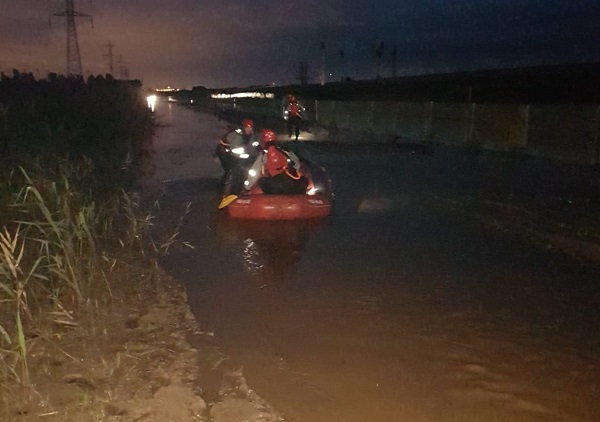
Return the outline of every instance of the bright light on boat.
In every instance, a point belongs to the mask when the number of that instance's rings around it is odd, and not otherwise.
[[[314,187],[313,187],[308,190],[307,195],[315,195],[318,191],[318,189]]]
[[[254,169],[250,169],[248,173],[249,173],[249,175],[253,177],[256,176],[256,171]]]
[[[237,148],[233,148],[231,151],[236,154],[241,154],[245,152],[245,149],[242,147],[235,147]]]
[[[244,180],[244,185],[247,186],[249,186],[249,182],[247,179],[245,182]]]
[[[241,153],[243,154],[240,154],[240,158],[244,159],[249,158],[249,154],[245,153]]]

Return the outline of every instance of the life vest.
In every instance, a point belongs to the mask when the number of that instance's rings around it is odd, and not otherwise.
[[[300,109],[297,103],[291,103],[289,107],[289,115],[292,116],[300,116],[301,114]]]
[[[227,147],[236,147],[245,146],[253,143],[254,138],[252,134],[247,134],[240,128],[238,128],[225,134],[219,141],[222,146]]]
[[[268,147],[266,157],[266,172],[268,176],[272,177],[285,172],[285,168],[287,167],[287,156],[280,150],[275,146],[272,145]]]
[[[267,148],[265,168],[262,172],[266,171],[266,175],[270,177],[276,176],[284,172],[289,177],[295,180],[301,179],[301,175],[293,166],[289,166],[291,158],[282,150],[275,146],[272,145]]]

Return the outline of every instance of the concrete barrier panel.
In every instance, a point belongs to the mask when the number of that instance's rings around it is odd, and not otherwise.
[[[593,163],[597,140],[597,107],[588,105],[535,105],[531,109],[527,141],[527,150],[534,154],[558,159],[583,163]]]
[[[467,140],[467,121],[470,108],[468,104],[454,104],[436,103],[433,108],[432,129],[432,141],[449,145],[465,145]]]
[[[521,115],[519,110],[520,106],[512,104],[477,104],[475,108],[474,117],[474,131],[472,135],[472,143],[485,149],[498,150],[509,150],[521,147],[521,141],[520,136],[522,129]]]
[[[302,103],[306,108],[305,118],[334,131],[355,132],[359,137],[342,136],[338,141],[357,139],[362,141],[375,140],[396,140],[428,141],[447,145],[505,151],[519,149],[538,156],[586,164],[597,164],[600,159],[600,107],[596,105],[545,105],[450,103],[384,101],[335,101],[313,100]],[[272,100],[258,99],[244,99],[220,103],[224,107],[251,114],[281,118],[282,100],[277,98]]]

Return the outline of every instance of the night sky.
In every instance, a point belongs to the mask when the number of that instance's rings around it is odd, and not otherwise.
[[[222,87],[295,83],[300,62],[307,62],[309,81],[318,83],[321,69],[325,69],[326,81],[340,80],[343,76],[355,79],[374,78],[378,73],[383,77],[415,74],[547,64],[600,61],[600,0],[594,0],[286,0],[75,0],[75,11],[93,16],[93,28],[89,20],[78,18],[77,25],[84,75],[109,73],[108,42],[113,44],[113,72],[118,78],[127,69],[130,78],[141,79],[146,87],[170,86],[185,88],[201,85],[212,88]],[[66,19],[49,17],[66,9],[65,0],[0,0],[0,70],[10,71],[14,68],[43,77],[49,72],[66,73]]]

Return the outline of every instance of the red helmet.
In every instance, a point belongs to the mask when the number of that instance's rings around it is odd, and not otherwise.
[[[291,95],[289,97],[289,102],[292,103],[297,101],[295,96]]]
[[[277,136],[275,132],[273,130],[269,129],[264,129],[261,134],[261,138],[263,145],[267,145],[270,142],[274,142],[277,140]]]
[[[243,119],[241,123],[242,123],[242,127],[246,127],[253,128],[254,126],[254,124],[252,120],[250,119]]]

